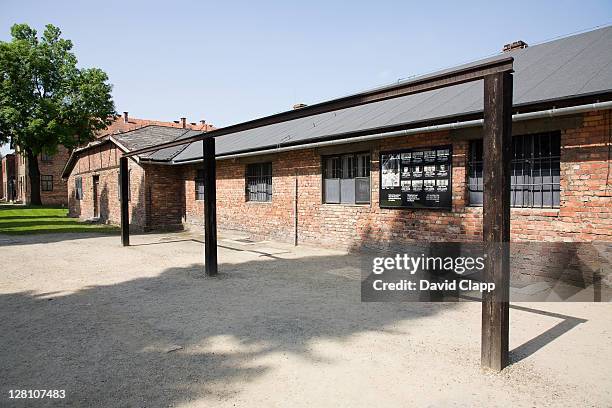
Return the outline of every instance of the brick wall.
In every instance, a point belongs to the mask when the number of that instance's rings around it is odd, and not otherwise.
[[[183,228],[182,220],[185,212],[184,208],[183,173],[182,169],[178,168],[169,168],[169,166],[149,165],[144,165],[147,207],[147,218],[146,225],[147,229],[164,230],[179,230]]]
[[[246,164],[240,161],[224,160],[218,162],[217,173],[217,214],[219,228],[247,231],[253,235],[284,241],[291,241],[293,232],[293,224],[292,211],[294,190],[293,183],[294,166],[300,166],[307,163],[301,151],[290,154],[280,155],[273,160],[273,195],[272,202],[259,202],[245,201],[245,168]],[[192,166],[184,171],[185,181],[185,221],[191,225],[197,225],[203,223],[203,201],[195,201],[195,185],[196,167]]]
[[[365,205],[322,204],[321,151],[310,149],[277,154],[271,159],[273,171],[273,192],[272,201],[267,203],[245,201],[245,168],[247,163],[242,160],[223,160],[218,162],[217,173],[217,204],[219,228],[245,231],[257,238],[272,238],[290,242],[294,240],[295,186],[297,176],[298,200],[298,242],[320,245],[356,249],[361,246],[381,247],[400,240],[463,240],[469,235],[476,236],[475,225],[469,230],[461,226],[465,203],[466,174],[465,166],[467,142],[455,143],[453,153],[453,211],[380,209],[378,198],[378,151],[399,148],[431,146],[452,143],[447,133],[440,133],[404,138],[396,138],[370,144],[372,157],[371,186],[371,204]],[[201,224],[203,217],[203,202],[194,200],[194,188],[195,168],[191,168],[186,174],[186,221],[190,224]]]
[[[164,166],[140,165],[133,160],[128,160],[128,166],[130,173],[130,198],[129,207],[131,227],[135,230],[175,230],[183,228],[184,202],[182,169]],[[119,173],[119,162],[122,152],[111,142],[81,153],[69,178],[68,185],[69,215],[83,219],[90,219],[94,217],[94,203],[93,180],[94,176],[99,177],[100,222],[120,225],[120,206],[118,177]],[[75,177],[81,177],[83,185],[83,198],[77,201],[75,197]]]
[[[53,155],[49,161],[43,161],[39,155],[38,163],[41,176],[45,175],[49,175],[53,177],[53,187],[52,191],[42,191],[42,185],[41,188],[41,200],[44,206],[45,205],[67,206],[67,185],[66,181],[62,179],[61,175],[65,165],[71,153],[63,146],[59,146],[57,153]]]
[[[218,223],[220,228],[245,231],[254,237],[278,239],[292,243],[294,234],[294,188],[297,171],[298,193],[298,242],[359,250],[363,246],[380,248],[415,241],[480,241],[482,233],[482,208],[467,206],[467,154],[469,142],[452,139],[449,133],[441,132],[376,141],[368,145],[372,155],[371,188],[371,205],[322,204],[321,151],[313,149],[280,153],[271,158],[273,169],[273,196],[270,204],[245,201],[245,173],[246,159],[218,161],[217,176]],[[585,114],[579,127],[561,130],[561,203],[559,209],[512,209],[512,241],[612,241],[612,187],[609,172],[610,111]],[[380,209],[378,197],[379,189],[378,158],[380,150],[434,146],[453,144],[453,211]],[[185,206],[185,220],[188,225],[201,224],[203,219],[203,202],[195,200],[195,166],[184,169]]]
[[[107,144],[91,149],[80,156],[67,182],[69,216],[84,219],[94,219],[94,193],[93,189],[94,175],[99,178],[98,190],[100,210],[99,215],[100,221],[105,223],[120,224],[120,207],[118,177],[119,171],[119,159],[122,155],[121,151],[112,143]],[[148,212],[146,194],[144,169],[133,160],[128,160],[128,167],[130,174],[130,198],[129,207],[131,227],[136,231],[147,229],[147,216]],[[78,176],[82,178],[83,198],[77,201],[75,194],[75,180]]]

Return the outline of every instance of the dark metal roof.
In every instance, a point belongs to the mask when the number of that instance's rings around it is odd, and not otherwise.
[[[247,151],[268,149],[286,145],[319,140],[337,135],[368,131],[372,133],[380,132],[399,126],[451,118],[457,118],[483,112],[483,93],[482,82],[473,82],[441,89],[311,116],[218,137],[216,141],[217,156]],[[514,57],[514,81],[513,104],[515,108],[524,107],[582,96],[607,93],[612,90],[612,27],[608,27],[502,54]],[[154,153],[151,159],[178,163],[202,158],[202,141],[192,143],[177,153],[176,148],[170,148]],[[501,55],[492,57],[437,72],[428,76],[481,64],[499,59]],[[414,81],[419,78],[412,78],[408,81]]]
[[[106,136],[94,141],[83,147],[74,150],[71,154],[62,172],[62,177],[67,179],[75,165],[80,153],[107,143],[116,143],[124,150],[130,151],[157,145],[161,143],[173,141],[177,139],[195,135],[201,133],[201,131],[181,128],[170,127],[162,125],[147,125],[140,128]],[[154,152],[150,154],[140,155],[141,159],[151,160],[170,161],[179,153],[187,147],[187,145],[183,145]]]
[[[150,147],[162,143],[171,141],[201,133],[201,131],[187,129],[153,125],[148,125],[141,128],[112,136],[114,140],[129,151]],[[162,160],[170,160],[178,153],[183,150],[185,145],[161,150],[148,155],[143,155],[140,157],[156,161],[159,157]]]

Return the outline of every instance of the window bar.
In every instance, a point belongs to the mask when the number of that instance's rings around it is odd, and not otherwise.
[[[534,150],[534,138],[529,137],[525,139],[529,149],[530,149],[528,153],[525,157],[529,171],[528,174],[528,178],[526,178],[527,187],[529,190],[528,198],[526,207],[531,207],[532,209],[535,205],[534,185],[533,184],[534,176],[533,178],[534,172],[533,152]]]
[[[542,163],[541,159],[542,139],[540,138],[536,141],[534,137],[534,147],[537,142],[538,151],[536,152],[534,149],[534,168],[536,163],[538,163],[537,172],[534,171],[535,176],[537,181],[537,187],[536,185],[536,181],[534,181],[534,188],[539,187],[539,191],[534,191],[534,198],[536,193],[540,193],[541,198],[543,178],[541,178],[542,174],[542,169],[541,165]],[[542,208],[542,203],[541,201],[539,207]],[[537,155],[540,154],[540,156]]]
[[[553,182],[554,182],[553,176],[552,157],[553,153],[552,148],[553,139],[552,134],[552,132],[549,136],[549,180],[551,184],[550,187],[550,198],[551,208],[554,208],[554,195],[555,197],[554,190],[554,186]]]
[[[548,135],[550,140],[549,143],[549,180],[551,184],[550,187],[550,193],[551,197],[550,198],[551,208],[554,208],[554,184],[552,159],[553,153],[553,148],[552,144],[553,142],[553,138],[552,133]]]
[[[542,157],[542,142],[540,139],[540,208],[544,208],[544,172],[542,168],[542,162],[543,164],[544,160]],[[550,152],[547,152],[545,157],[550,157]],[[550,135],[546,135],[547,139]],[[550,145],[550,140],[548,140],[548,141]]]
[[[520,144],[520,152],[523,156],[522,159],[524,160],[519,160],[521,168],[521,173],[520,179],[522,184],[517,184],[517,190],[520,186],[521,192],[521,201],[519,206],[518,202],[516,206],[525,207],[525,198],[526,194],[525,189],[525,176],[527,169],[525,168],[526,164],[524,157],[525,142],[525,138],[519,138],[517,144]],[[518,152],[517,154],[517,161],[518,159]]]
[[[531,188],[526,184],[527,178],[526,174],[528,170],[531,175],[531,171],[526,152],[527,144],[527,138],[522,136],[521,140],[522,152],[521,150],[522,158],[522,167],[523,171],[521,177],[521,182],[523,183],[521,186],[522,195],[521,198],[521,207],[526,207],[529,203]],[[527,198],[527,204],[526,206],[525,202]],[[526,172],[525,166],[527,166],[527,170]]]

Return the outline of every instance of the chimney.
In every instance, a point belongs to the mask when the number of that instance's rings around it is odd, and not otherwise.
[[[129,119],[128,112],[126,111],[123,112],[124,123],[129,123]]]
[[[502,51],[504,52],[508,52],[513,51],[517,49],[523,49],[528,47],[528,44],[521,40],[510,43],[506,44],[505,44]]]
[[[294,110],[303,108],[309,106],[306,104],[302,103],[298,103],[294,105],[293,104],[293,108]]]
[[[186,119],[185,117],[181,117],[180,120],[181,126],[182,128],[186,128]]]

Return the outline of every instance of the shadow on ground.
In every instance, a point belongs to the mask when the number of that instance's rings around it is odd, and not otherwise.
[[[458,303],[361,303],[360,298],[359,256],[342,254],[284,259],[294,255],[284,250],[266,252],[259,246],[244,246],[247,251],[221,243],[225,260],[218,278],[203,278],[201,264],[168,268],[156,276],[138,278],[110,285],[83,286],[76,292],[37,293],[29,291],[0,294],[0,407],[5,403],[8,389],[65,389],[68,398],[64,400],[38,400],[35,406],[173,406],[192,400],[227,401],[240,395],[247,385],[278,369],[280,356],[292,356],[318,364],[317,369],[324,370],[334,364],[333,356],[318,354],[315,344],[328,341],[341,344],[360,334],[379,332],[411,336],[405,329],[420,320],[438,318],[440,314],[458,307]],[[514,309],[561,319],[560,323],[512,350],[512,363],[521,361],[586,320],[514,305]],[[145,239],[129,248],[129,264],[145,262],[148,255],[159,252],[179,257],[193,249],[176,246],[164,253],[159,246],[202,241],[185,235],[173,235],[156,242]],[[62,233],[28,237],[26,244],[61,241]],[[453,336],[469,336],[467,325],[464,332],[445,332],[442,327],[434,339],[443,343]],[[75,270],[74,279],[89,281],[97,266],[85,272]],[[135,264],[136,272],[126,271],[126,276],[138,276],[150,266]],[[100,240],[102,255],[114,246]],[[385,345],[372,343],[371,358]],[[27,406],[31,401],[24,400],[10,406]],[[104,275],[109,263],[97,269]],[[89,234],[66,234],[77,237],[82,238]]]
[[[538,335],[510,351],[510,363],[514,364],[528,357],[544,347],[548,344],[580,325],[588,320],[563,314],[550,312],[522,306],[518,305],[510,305],[510,308],[516,310],[555,318],[561,320],[556,325]]]
[[[0,295],[1,344],[0,379],[3,399],[9,389],[66,389],[68,399],[63,401],[37,401],[37,405],[86,406],[166,406],[209,396],[224,399],[240,392],[240,384],[248,383],[267,373],[270,367],[254,360],[276,353],[290,353],[326,364],[332,363],[311,352],[312,341],[329,339],[341,341],[359,333],[389,330],[399,321],[426,318],[455,305],[449,304],[364,304],[360,302],[359,279],[343,272],[355,259],[349,256],[328,256],[287,260],[261,257],[257,260],[233,265],[223,264],[219,278],[202,278],[202,265],[168,269],[156,277],[137,279],[114,285],[88,287],[71,294],[21,292]],[[232,343],[234,348],[222,349]]]

